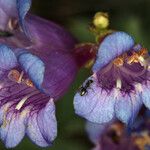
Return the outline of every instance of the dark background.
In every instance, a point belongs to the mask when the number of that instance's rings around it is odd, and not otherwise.
[[[85,0],[33,0],[31,12],[42,17],[53,21],[60,24],[70,31],[80,42],[90,42],[94,41],[94,36],[88,30],[88,26],[93,16],[97,11],[101,11],[108,12],[110,16],[110,27],[113,29],[126,31],[135,37],[136,41],[142,43],[144,47],[150,48],[150,0]],[[57,112],[56,110],[57,115],[58,127],[58,135],[54,143],[53,147],[47,148],[41,148],[34,145],[31,141],[26,138],[20,144],[15,150],[28,150],[26,149],[35,150],[41,149],[62,150],[90,150],[93,146],[88,139],[84,128],[85,124],[84,120],[80,118],[74,114],[73,105],[73,97],[76,91],[79,86],[84,80],[89,75],[90,71],[83,68],[79,73],[77,78],[71,88],[65,96],[61,100],[57,102]],[[0,145],[0,150],[5,150],[3,144]]]

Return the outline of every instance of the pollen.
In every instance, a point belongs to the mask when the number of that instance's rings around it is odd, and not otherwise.
[[[146,132],[145,132],[140,136],[142,137],[135,137],[135,142],[134,140],[136,146],[137,145],[138,146],[140,150],[145,150],[145,146],[148,145],[150,145],[150,137],[148,133]]]
[[[118,67],[123,65],[124,63],[124,61],[122,57],[117,57],[119,58],[116,58],[113,62],[114,65]]]
[[[27,86],[32,87],[34,86],[32,81],[28,79],[27,78],[24,82]]]
[[[139,61],[139,55],[137,53],[133,52],[132,56],[128,57],[127,63],[130,64],[134,63],[138,63]]]
[[[138,52],[139,56],[144,56],[148,54],[148,50],[145,48],[143,48]]]
[[[144,58],[148,53],[147,49],[143,48],[141,50],[137,52],[133,52],[133,54],[129,57],[128,58],[127,63],[130,64],[135,63],[139,63],[143,66],[145,66],[145,59]]]
[[[30,79],[26,78],[24,78],[24,73],[22,70],[21,74],[19,71],[15,70],[11,70],[8,75],[8,78],[12,81],[16,82],[20,84],[21,83],[25,84],[30,87],[33,87],[34,86],[32,81]]]

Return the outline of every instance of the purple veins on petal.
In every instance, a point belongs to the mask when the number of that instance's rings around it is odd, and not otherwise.
[[[80,88],[78,93],[76,94],[74,98],[74,102],[75,112],[79,115],[83,117],[92,122],[98,123],[111,121],[113,119],[114,115],[114,108],[115,100],[113,96],[113,92],[109,93],[109,94],[105,91],[101,89],[97,83],[96,79],[93,78],[95,77],[90,77],[92,78],[87,79],[83,85],[84,86]],[[93,82],[89,87],[85,88],[86,90],[86,91],[83,95],[82,92],[82,88],[84,88],[89,80],[93,80]],[[104,113],[105,112],[107,113]]]
[[[55,115],[55,107],[53,101],[49,96],[39,92],[34,86],[29,86],[29,84],[25,84],[25,80],[23,77],[23,82],[19,83],[13,81],[8,78],[2,78],[4,79],[0,81],[1,86],[0,93],[0,125],[1,123],[0,132],[0,136],[2,140],[8,148],[12,148],[18,145],[23,138],[25,134],[26,133],[33,142],[42,147],[50,146],[55,138],[57,133],[57,125]]]
[[[65,93],[68,88],[75,78],[76,75],[79,68],[73,49],[75,45],[76,41],[72,36],[61,27],[52,22],[42,19],[36,16],[28,15],[26,18],[26,23],[32,39],[31,41],[21,32],[17,30],[12,37],[1,40],[1,42],[9,45],[14,48],[14,51],[21,65],[23,70],[27,70],[29,64],[33,63],[33,60],[29,62],[25,61],[24,56],[28,57],[28,60],[34,57],[34,61],[37,57],[36,67],[35,63],[28,71],[30,78],[37,88],[46,93],[55,99],[57,99]],[[38,73],[36,75],[35,71],[37,69]],[[22,52],[23,48],[26,51]]]
[[[45,107],[46,108],[42,108],[37,114],[31,114],[31,116],[29,116],[27,128],[27,134],[32,141],[36,144],[42,147],[50,146],[51,145],[53,140],[56,138],[57,132],[57,125],[55,115],[55,107],[53,101],[54,100],[50,100]]]
[[[19,14],[19,18],[8,16],[8,32],[12,34],[10,37],[6,36],[1,36],[0,43],[2,43],[9,46],[11,48],[6,47],[3,53],[3,47],[0,47],[0,62],[3,61],[0,65],[0,72],[3,72],[2,68],[8,71],[1,75],[0,82],[0,125],[1,123],[0,132],[0,136],[7,147],[12,148],[19,144],[25,134],[36,144],[42,147],[50,146],[55,138],[57,133],[57,127],[55,115],[55,107],[53,101],[55,101],[66,92],[68,88],[75,78],[78,70],[83,64],[78,61],[81,57],[80,53],[78,53],[79,59],[76,54],[76,49],[74,49],[76,41],[70,34],[61,27],[54,23],[33,15],[27,14],[31,4],[31,0],[17,0],[17,10]],[[85,57],[84,63],[88,62],[90,57]],[[15,124],[19,127],[17,132],[14,128]],[[7,59],[3,59],[7,57]]]
[[[127,51],[133,47],[134,45],[134,41],[132,37],[126,33],[124,32],[115,32],[109,35],[104,39],[100,45],[98,52],[96,61],[93,67],[93,71],[95,72],[97,71],[106,65],[112,60],[116,57]]]
[[[118,96],[116,100],[115,107],[115,109],[116,117],[123,122],[127,124],[130,123],[130,125],[132,124],[134,120],[137,115],[137,112],[138,114],[140,107],[141,109],[142,104],[141,97],[140,99],[139,93],[133,93],[135,94],[120,96],[120,97]]]
[[[2,116],[4,117],[3,120],[3,124],[1,125],[0,132],[0,136],[2,140],[5,144],[7,148],[11,148],[14,147],[20,143],[20,142],[23,138],[25,134],[25,127],[24,123],[26,118],[24,117],[27,117],[19,114],[20,113],[15,113],[12,111],[13,112],[9,112],[6,117]]]
[[[45,60],[45,70],[44,79],[42,84],[42,88],[44,91],[46,93],[50,95],[54,98],[57,99],[64,94],[64,93],[68,88],[71,83],[72,83],[75,78],[77,72],[79,68],[78,67],[73,56],[73,55],[64,52],[56,51],[54,52],[48,54],[50,55],[46,56],[41,56],[41,60]]]
[[[113,35],[108,35],[101,44],[102,48],[104,42],[104,48],[109,48],[109,44],[107,40],[108,38],[111,46],[111,39],[113,42],[113,46],[115,55],[119,57],[115,57],[107,52],[109,56],[112,60],[109,60],[101,69],[100,65],[98,69],[92,76],[93,83],[88,86],[86,86],[90,78],[85,81],[77,93],[74,98],[74,102],[75,112],[79,115],[85,118],[89,121],[96,123],[105,123],[111,121],[111,119],[116,118],[127,124],[132,124],[138,113],[143,103],[149,108],[150,107],[149,98],[149,82],[150,76],[149,63],[149,55],[147,50],[139,45],[134,45],[130,48],[127,46],[131,46],[133,42],[126,40],[131,38],[126,33],[119,32],[111,34]],[[125,45],[124,41],[128,41],[129,45]],[[101,62],[98,57],[96,62]],[[103,50],[100,48],[98,54]],[[122,39],[117,42],[117,38]],[[105,46],[107,42],[106,47]]]

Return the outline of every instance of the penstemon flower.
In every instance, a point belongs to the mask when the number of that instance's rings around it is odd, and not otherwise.
[[[0,77],[0,137],[5,144],[7,148],[12,148],[19,144],[26,134],[36,145],[43,147],[50,146],[57,135],[57,122],[55,116],[55,107],[54,102],[64,94],[74,79],[79,68],[91,59],[92,53],[90,46],[86,45],[86,54],[83,53],[84,46],[78,48],[74,48],[76,41],[70,34],[61,27],[52,22],[43,19],[28,13],[31,4],[31,0],[0,0]]]
[[[86,130],[89,136],[90,140],[94,143],[95,147],[95,148],[91,150],[111,150],[109,149],[116,150],[148,150],[150,147],[150,130],[149,126],[150,124],[149,119],[149,115],[146,115],[150,112],[148,111],[143,115],[139,115],[137,119],[134,123],[132,127],[133,128],[129,130],[124,124],[118,121],[111,122],[104,124],[96,124],[89,122],[86,123]]]
[[[79,115],[94,123],[106,123],[116,118],[127,124],[132,124],[143,103],[144,103],[146,107],[150,109],[150,98],[149,89],[150,85],[149,78],[150,80],[149,63],[149,55],[147,49],[143,48],[140,44],[136,44],[131,36],[124,32],[113,32],[105,37],[102,41],[99,47],[96,60],[92,70],[93,70],[93,75],[86,80],[81,87],[77,93],[74,98],[74,102],[75,112]]]

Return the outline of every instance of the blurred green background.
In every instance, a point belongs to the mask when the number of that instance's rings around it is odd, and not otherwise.
[[[113,29],[126,31],[135,37],[136,41],[142,43],[145,47],[150,48],[150,16],[149,18],[150,12],[150,0],[85,0],[33,0],[33,3],[31,11],[35,14],[47,19],[48,19],[60,24],[70,31],[80,42],[90,42],[94,41],[93,35],[88,30],[88,26],[93,16],[97,11],[101,11],[108,12],[110,16],[110,27]],[[53,147],[47,148],[40,148],[35,145],[29,140],[26,137],[21,144],[14,150],[28,150],[26,149],[34,150],[43,149],[48,150],[46,149],[57,150],[90,150],[93,146],[88,139],[84,128],[85,126],[85,121],[79,117],[74,114],[73,105],[73,97],[80,84],[83,82],[90,73],[90,70],[82,69],[79,73],[75,81],[70,89],[67,93],[61,100],[57,102],[56,111],[57,115],[58,125],[58,135],[54,143]],[[1,142],[0,150],[6,150]]]

